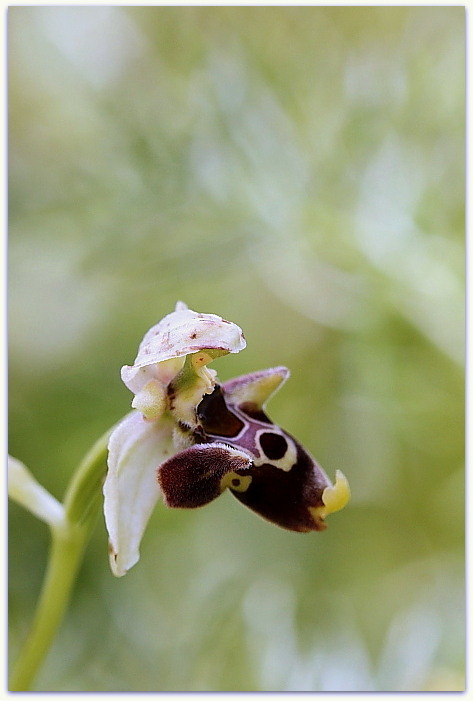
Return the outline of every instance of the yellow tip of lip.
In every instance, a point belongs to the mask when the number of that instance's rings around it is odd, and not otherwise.
[[[350,498],[350,488],[347,480],[343,473],[338,469],[336,472],[334,485],[326,488],[323,492],[322,496],[322,500],[325,506],[320,512],[320,516],[324,518],[329,514],[342,509],[346,505]]]

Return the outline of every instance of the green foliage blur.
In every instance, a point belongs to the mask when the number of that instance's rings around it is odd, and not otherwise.
[[[363,691],[461,690],[464,684],[464,190],[465,10],[461,7],[50,7],[10,7],[8,14],[9,76],[9,452],[24,462],[43,485],[61,499],[74,468],[94,440],[129,410],[131,395],[120,382],[120,366],[132,362],[144,332],[183,299],[192,309],[219,314],[243,327],[248,349],[213,363],[221,379],[280,364],[291,368],[291,379],[269,403],[269,416],[298,438],[332,477],[340,468],[351,482],[352,500],[342,512],[330,516],[325,533],[288,533],[259,519],[227,493],[205,508],[183,512],[157,506],[142,544],[140,562],[121,580],[110,575],[104,521],[98,522],[68,612],[34,687],[40,691]],[[9,507],[10,661],[14,659],[30,625],[45,567],[49,538],[46,526],[14,504]]]

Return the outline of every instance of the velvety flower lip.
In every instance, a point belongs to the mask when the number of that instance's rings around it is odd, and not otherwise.
[[[296,439],[271,421],[264,410],[266,402],[288,378],[290,372],[282,366],[265,369],[218,384],[215,371],[206,367],[217,357],[242,350],[246,344],[240,327],[216,315],[196,313],[179,301],[175,309],[145,334],[133,365],[125,365],[120,372],[124,383],[134,394],[131,411],[112,431],[109,441],[108,470],[104,485],[104,514],[109,537],[111,570],[117,576],[123,576],[139,559],[139,546],[154,506],[162,495],[165,506],[172,508],[196,508],[206,505],[228,490],[243,504],[268,521],[290,531],[306,532],[324,530],[326,516],[344,507],[350,497],[348,481],[338,469],[333,485],[324,471]]]

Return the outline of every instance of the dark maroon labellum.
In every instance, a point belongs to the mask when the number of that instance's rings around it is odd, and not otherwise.
[[[224,489],[229,488],[237,499],[264,518],[284,528],[295,531],[323,530],[325,526],[322,518],[316,516],[317,507],[323,507],[322,492],[330,484],[321,468],[294,438],[272,423],[262,409],[262,404],[269,394],[285,379],[287,372],[283,367],[239,377],[215,388],[212,394],[204,396],[197,409],[198,429],[195,433],[196,444],[177,453],[158,468],[158,478],[166,504],[172,507],[191,508],[204,505],[217,497]]]

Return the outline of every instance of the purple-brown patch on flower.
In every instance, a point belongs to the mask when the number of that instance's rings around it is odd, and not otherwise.
[[[229,409],[222,393],[221,388],[217,385],[212,394],[206,395],[203,398],[197,409],[197,416],[200,421],[205,433],[230,438],[234,438],[241,432],[244,427],[245,423],[240,419]]]
[[[109,442],[108,472],[104,486],[104,513],[110,540],[110,560],[113,573],[120,577],[139,560],[139,544],[155,503],[162,493],[165,505],[174,508],[195,508],[207,504],[229,488],[236,498],[265,519],[283,528],[295,531],[323,530],[326,515],[343,507],[350,497],[347,479],[337,470],[334,486],[320,467],[295,439],[270,420],[265,411],[265,403],[290,375],[285,367],[270,368],[239,377],[219,385],[214,370],[206,368],[215,358],[242,350],[246,344],[240,327],[215,315],[196,313],[179,301],[175,309],[145,334],[133,365],[122,367],[122,379],[135,396],[132,403],[134,410],[113,429]]]
[[[222,483],[222,478],[229,473],[235,473],[240,470],[246,470],[251,464],[251,459],[244,453],[222,443],[209,443],[205,444],[197,444],[177,453],[159,466],[157,472],[157,477],[163,496],[164,503],[169,507],[178,508],[196,508],[209,503],[221,494],[225,487]],[[238,479],[236,475],[231,478]]]
[[[291,469],[287,471],[281,469],[269,462],[251,468],[249,472],[252,478],[249,488],[244,492],[234,492],[234,496],[245,505],[267,520],[285,529],[302,532],[324,530],[326,526],[322,518],[315,518],[311,509],[323,507],[322,493],[330,484],[325,474],[314,460],[297,444],[297,459]]]

